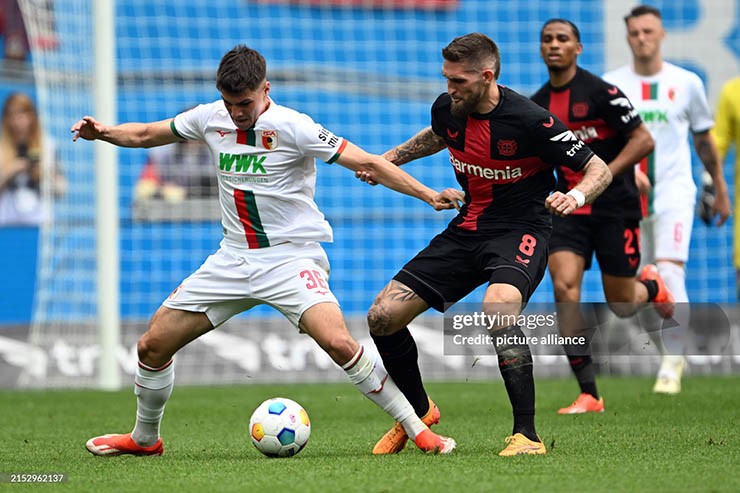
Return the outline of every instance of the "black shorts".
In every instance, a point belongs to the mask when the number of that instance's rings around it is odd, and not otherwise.
[[[523,302],[527,302],[541,281],[546,269],[548,250],[548,233],[536,228],[530,230],[523,226],[516,229],[508,229],[496,234],[484,234],[457,230],[451,227],[434,237],[428,246],[420,252],[393,277],[410,288],[435,310],[443,312],[449,304],[455,303],[484,283],[503,283],[515,286],[522,294]]]
[[[640,264],[639,221],[632,219],[591,217],[590,215],[574,215],[566,217],[553,217],[553,232],[550,241],[550,253],[561,251],[571,251],[585,258],[585,270],[590,268],[594,252],[602,273],[615,276],[626,277],[632,277],[636,275]]]

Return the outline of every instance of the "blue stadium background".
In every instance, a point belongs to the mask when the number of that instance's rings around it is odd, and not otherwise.
[[[272,97],[278,102],[307,113],[333,131],[377,153],[405,140],[428,123],[432,93],[445,90],[440,73],[440,49],[457,35],[478,30],[491,34],[502,50],[503,66],[500,82],[529,95],[547,78],[538,53],[538,30],[543,21],[554,16],[568,18],[580,26],[585,50],[579,64],[596,73],[605,71],[602,3],[589,0],[554,2],[461,1],[456,10],[442,11],[299,7],[241,1],[213,8],[206,0],[183,2],[117,1],[118,72],[134,82],[119,88],[119,121],[164,119],[197,102],[219,98],[214,86],[164,85],[149,80],[154,67],[158,74],[187,72],[213,74],[222,54],[236,43],[246,43],[265,54],[272,83]],[[325,245],[332,264],[331,286],[348,314],[363,314],[378,292],[399,268],[453,217],[451,212],[435,213],[414,199],[358,183],[349,171],[318,162],[317,202],[335,229],[335,243]],[[138,223],[131,219],[132,189],[147,154],[142,150],[120,151],[121,261],[121,310],[123,319],[140,320],[148,317],[168,293],[218,246],[220,227],[216,222]],[[0,231],[3,276],[7,279],[0,291],[0,323],[31,321],[38,234],[34,228],[7,228]],[[696,301],[733,302],[734,290],[715,286],[734,286],[729,249],[732,223],[717,231],[697,222],[689,267],[689,297]],[[344,83],[349,76],[421,81],[430,91],[399,90],[376,95],[352,84],[342,87],[295,81],[283,74],[310,74],[316,71],[341,71]],[[405,169],[434,188],[457,186],[444,154],[408,165]],[[669,31],[695,22],[701,14],[698,2],[649,2],[661,8]],[[67,145],[69,125],[80,115],[68,115],[67,121],[47,122],[54,139]],[[598,270],[586,275],[585,290],[589,301],[602,301]],[[549,301],[553,295],[547,275],[533,301]],[[59,250],[90,247],[70,236],[54,246]],[[0,99],[12,90],[34,90],[21,84],[0,84]],[[162,24],[149,23],[147,19],[169,18],[172,32],[162,33]],[[191,49],[199,54],[184,66],[180,52]],[[86,171],[70,167],[67,174],[72,184]],[[175,43],[136,43],[139,39],[164,37]],[[59,278],[50,289],[56,290],[63,306],[64,284]],[[730,47],[739,43],[736,30],[725,40]],[[61,317],[76,315],[62,308],[56,311]],[[733,167],[728,164],[728,183],[733,183]],[[358,41],[375,48],[367,51]],[[701,167],[695,158],[696,176]],[[57,29],[71,28],[61,22]],[[479,299],[478,291],[470,299]]]

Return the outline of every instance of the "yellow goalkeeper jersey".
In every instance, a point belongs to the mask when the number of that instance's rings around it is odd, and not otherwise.
[[[736,149],[735,174],[735,229],[734,262],[736,267],[740,270],[740,202],[737,195],[740,191],[740,135],[740,76],[726,82],[722,89],[719,99],[715,119],[715,125],[712,131],[721,157],[724,161],[730,147],[734,142]]]

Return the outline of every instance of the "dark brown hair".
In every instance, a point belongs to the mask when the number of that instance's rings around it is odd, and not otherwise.
[[[464,62],[478,69],[487,68],[492,68],[494,72],[494,78],[497,80],[500,74],[500,55],[498,47],[495,42],[485,35],[481,33],[472,33],[457,37],[442,50],[442,55],[445,60],[452,62]]]
[[[252,91],[258,89],[262,83],[266,78],[266,62],[263,56],[259,52],[241,44],[236,46],[224,55],[219,65],[216,81],[216,86],[219,91],[234,94],[240,94],[247,90]]]
[[[651,14],[655,16],[660,19],[662,19],[660,10],[654,7],[646,5],[640,5],[633,8],[624,18],[626,24],[630,19],[641,16]]]

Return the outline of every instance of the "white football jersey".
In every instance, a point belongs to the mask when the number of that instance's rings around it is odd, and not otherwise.
[[[185,139],[205,140],[212,153],[218,180],[224,242],[228,246],[244,249],[262,248],[288,242],[329,242],[333,240],[331,228],[314,201],[316,174],[315,157],[332,164],[337,159],[346,145],[346,141],[325,129],[306,115],[271,101],[266,111],[260,115],[252,129],[239,131],[232,121],[222,100],[200,105],[176,116],[172,123],[172,132]]]
[[[711,129],[714,124],[703,83],[697,74],[664,61],[662,70],[657,74],[647,77],[636,74],[631,66],[625,66],[605,74],[603,78],[621,89],[633,104],[649,129],[655,142],[655,150],[640,163],[640,167],[649,177],[653,187],[643,208],[643,214],[647,215],[681,207],[694,207],[696,188],[692,174],[691,153],[689,141],[689,132],[703,132]]]

